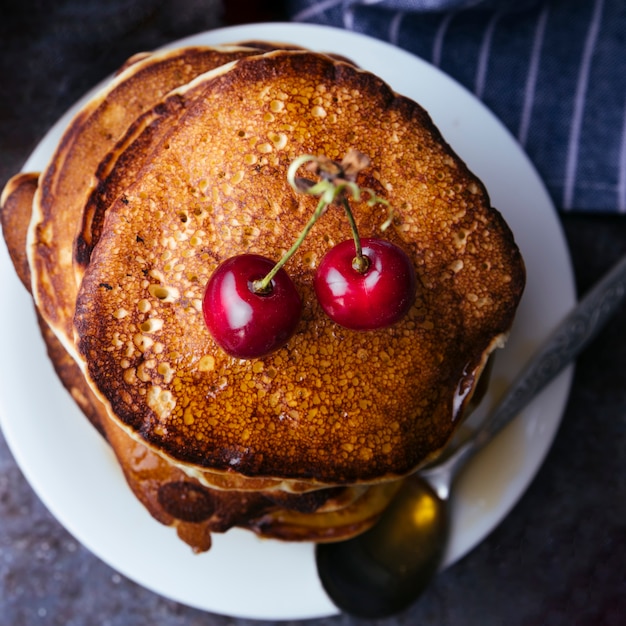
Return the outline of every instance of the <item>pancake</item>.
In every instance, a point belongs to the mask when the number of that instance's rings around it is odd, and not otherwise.
[[[73,265],[76,287],[80,286],[85,270],[89,263],[92,251],[100,236],[105,213],[108,208],[118,197],[123,190],[135,179],[143,163],[140,154],[148,155],[168,130],[184,112],[186,98],[178,93],[169,94],[164,100],[138,117],[131,125],[123,136],[99,164],[96,173],[97,182],[84,204],[73,246]],[[134,159],[125,158],[131,144]]]
[[[255,50],[222,46],[218,47],[191,47],[151,54],[141,54],[131,58],[122,71],[79,111],[70,123],[41,178],[35,199],[33,217],[30,229],[28,254],[33,276],[33,294],[39,310],[48,324],[69,351],[73,352],[73,312],[77,289],[72,271],[74,239],[88,195],[96,183],[95,174],[99,163],[124,134],[135,119],[162,99],[169,91],[208,70],[246,54],[253,54]]]
[[[232,527],[246,528],[264,537],[289,541],[336,541],[349,538],[369,528],[376,520],[399,486],[399,482],[374,487],[357,492],[349,489],[321,490],[304,495],[293,495],[278,491],[244,491],[211,489],[172,466],[142,443],[134,440],[111,420],[105,420],[106,432],[129,486],[138,499],[158,522],[176,528],[177,534],[197,552],[208,550],[211,544],[211,533],[224,533]]]
[[[31,276],[26,253],[27,228],[31,217],[33,202],[39,175],[35,173],[19,173],[11,178],[4,187],[0,200],[0,223],[9,254],[21,282],[30,293],[31,283]],[[106,412],[87,384],[80,369],[64,348],[36,310],[38,324],[50,359],[61,382],[93,426],[104,436],[102,421]]]
[[[396,94],[376,76],[326,56],[302,51],[279,51],[243,58],[197,79],[194,89],[203,89],[148,154],[138,149],[135,179],[107,210],[77,297],[75,323],[79,356],[87,380],[113,420],[131,437],[189,476],[239,476],[242,481],[274,481],[286,490],[303,482],[312,488],[388,481],[407,474],[433,458],[449,440],[462,417],[490,353],[505,340],[524,286],[524,264],[507,224],[491,205],[485,188],[447,144],[420,105]],[[311,288],[314,270],[327,249],[352,235],[341,211],[328,210],[287,266],[305,305],[298,331],[284,348],[262,359],[240,360],[227,356],[215,343],[202,322],[201,302],[205,283],[221,260],[245,251],[279,259],[307,222],[317,201],[294,192],[286,181],[287,166],[300,154],[322,154],[338,161],[353,147],[370,157],[371,168],[361,173],[358,182],[386,199],[394,210],[393,224],[383,236],[403,248],[415,266],[419,285],[416,301],[405,318],[390,328],[363,333],[340,328],[323,314]],[[377,236],[387,210],[358,201],[353,208],[362,237]],[[135,159],[132,142],[122,154],[127,164]]]
[[[0,222],[10,257],[19,279],[30,292],[30,270],[26,253],[26,242],[27,230],[26,226],[31,219],[33,199],[37,188],[39,173],[20,173],[13,176],[6,184],[0,196]]]

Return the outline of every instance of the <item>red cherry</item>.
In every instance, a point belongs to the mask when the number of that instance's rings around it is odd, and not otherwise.
[[[355,256],[355,245],[353,240],[344,241],[331,249],[323,258],[317,270],[314,285],[318,300],[326,313],[332,320],[345,327],[357,330],[367,330],[381,328],[392,325],[403,317],[414,302],[416,289],[416,278],[412,262],[403,250],[389,241],[370,238],[361,241],[363,255],[367,260],[367,270],[360,272],[352,266]]]
[[[264,278],[275,265],[274,261],[262,256],[250,254],[242,254],[228,259],[219,265],[208,281],[203,300],[203,311],[205,322],[215,341],[231,356],[244,359],[261,357],[282,347],[293,334],[300,318],[302,306],[301,299],[292,281],[283,269],[279,270],[271,281],[266,293],[255,292],[253,282]]]

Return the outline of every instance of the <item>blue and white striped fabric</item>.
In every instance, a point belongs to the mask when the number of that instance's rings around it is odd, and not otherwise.
[[[545,182],[556,206],[563,211],[626,212],[626,0],[289,0],[289,11],[292,20],[339,26],[386,40],[415,54],[439,67],[474,93],[501,119],[527,152]]]

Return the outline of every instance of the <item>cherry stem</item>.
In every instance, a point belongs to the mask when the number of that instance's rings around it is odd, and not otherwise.
[[[271,291],[271,282],[276,274],[288,261],[298,249],[315,223],[323,213],[328,203],[324,198],[321,198],[314,212],[309,220],[292,246],[263,279],[257,280],[252,282],[252,288],[255,293],[265,294]]]
[[[271,292],[271,282],[275,275],[288,261],[299,248],[313,226],[329,205],[340,200],[350,225],[355,245],[355,257],[352,263],[353,270],[363,274],[369,267],[369,260],[362,252],[362,248],[355,220],[348,201],[347,192],[356,200],[360,200],[361,190],[354,180],[358,171],[364,167],[364,160],[369,164],[369,159],[362,154],[358,169],[348,176],[344,170],[344,164],[348,169],[348,156],[339,164],[311,155],[301,155],[292,162],[288,170],[287,177],[289,183],[295,191],[320,196],[318,204],[313,214],[292,246],[263,279],[253,281],[250,286],[253,292],[261,295],[265,295]],[[316,183],[309,180],[296,178],[296,174],[301,165],[314,162],[321,171],[322,179]],[[371,205],[378,203],[387,204],[386,200],[380,198],[370,189],[363,189],[371,195],[367,203]],[[336,166],[338,170],[324,170],[323,165],[328,168],[328,162]],[[385,228],[392,219],[389,215]],[[351,167],[354,171],[354,162]]]
[[[342,195],[341,199],[353,236],[355,247],[355,257],[352,262],[352,268],[363,275],[369,267],[369,259],[363,255],[360,238],[354,217],[346,197]]]

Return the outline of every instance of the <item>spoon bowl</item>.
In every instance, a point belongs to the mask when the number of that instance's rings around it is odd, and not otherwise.
[[[439,497],[429,483],[418,476],[413,476],[406,479],[384,515],[371,529],[352,539],[334,544],[319,544],[316,549],[317,564],[322,584],[341,609],[359,617],[383,617],[409,606],[428,585],[440,566],[449,533],[449,516],[447,502]]]

